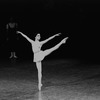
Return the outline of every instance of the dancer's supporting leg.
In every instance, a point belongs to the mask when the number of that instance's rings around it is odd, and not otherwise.
[[[66,43],[66,40],[69,38],[67,37],[65,38],[59,43],[55,46],[51,48],[44,51],[44,55],[47,56],[48,55],[59,48],[62,44]]]
[[[36,65],[38,72],[38,79],[39,81],[38,86],[39,90],[41,90],[42,84],[41,80],[42,82],[42,63],[43,62],[39,61],[35,63],[37,64]],[[69,37],[65,38],[59,43],[55,46],[49,49],[44,51],[44,56],[46,56],[53,52],[55,50],[59,48],[62,44],[66,43],[66,41],[68,38]]]
[[[36,66],[38,71],[38,82],[39,80],[38,86],[39,90],[41,90],[42,84],[42,66],[41,61],[37,61],[39,62],[36,62]]]

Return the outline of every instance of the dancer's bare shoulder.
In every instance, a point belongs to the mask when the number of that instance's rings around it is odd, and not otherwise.
[[[41,47],[42,46],[41,42],[37,41],[32,41],[32,45],[34,45],[36,47]]]

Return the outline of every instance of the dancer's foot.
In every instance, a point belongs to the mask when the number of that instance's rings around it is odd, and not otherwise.
[[[41,87],[44,85],[40,84],[38,85],[39,91],[41,91]]]
[[[65,44],[67,39],[69,38],[67,37],[65,38],[61,41],[63,43],[61,44]]]

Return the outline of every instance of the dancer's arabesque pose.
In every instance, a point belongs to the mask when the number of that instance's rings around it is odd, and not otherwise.
[[[50,54],[54,51],[58,49],[62,44],[66,43],[66,39],[67,41],[68,37],[65,38],[59,43],[53,47],[49,49],[43,51],[42,49],[41,51],[41,48],[43,45],[44,44],[55,37],[60,35],[61,33],[56,34],[43,41],[40,41],[41,36],[40,36],[39,32],[36,36],[35,39],[35,41],[31,39],[21,32],[19,31],[16,32],[20,34],[30,42],[32,46],[32,50],[34,54],[33,61],[34,63],[35,61],[38,72],[38,79],[39,81],[38,86],[39,90],[41,90],[42,84],[41,80],[42,82],[42,61],[46,56]]]

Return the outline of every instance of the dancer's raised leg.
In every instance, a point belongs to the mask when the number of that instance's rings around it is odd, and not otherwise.
[[[66,43],[66,40],[69,38],[67,37],[65,38],[59,43],[55,46],[51,48],[44,51],[44,55],[47,56],[48,55],[59,48],[62,44]]]
[[[41,90],[42,84],[42,66],[41,61],[37,61],[39,62],[36,62],[36,66],[38,71],[38,83],[39,81],[38,86],[39,90]]]

